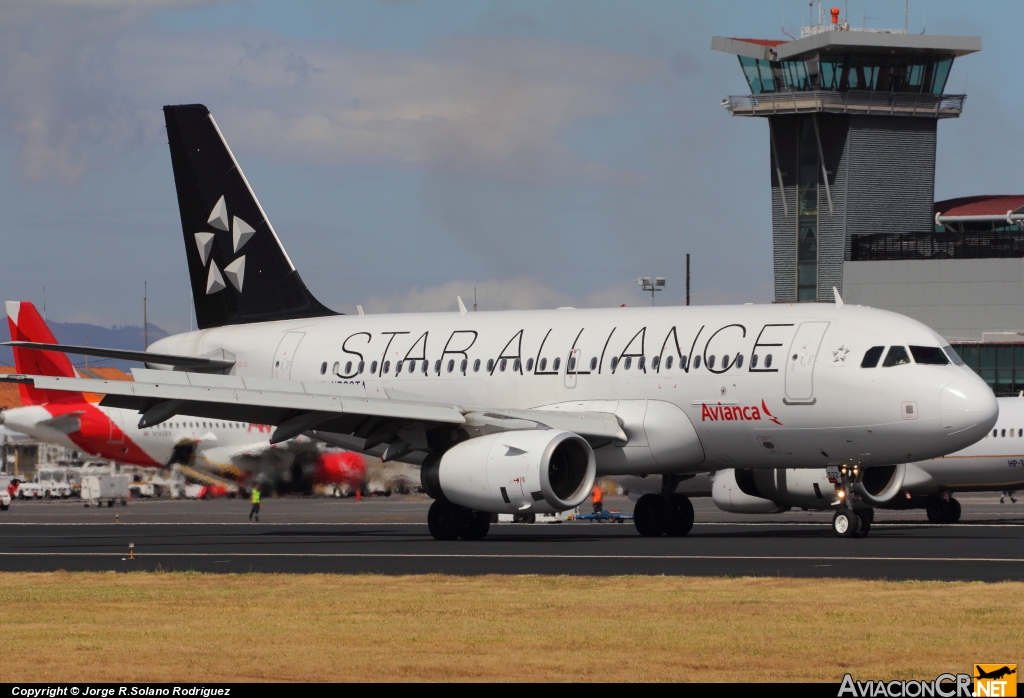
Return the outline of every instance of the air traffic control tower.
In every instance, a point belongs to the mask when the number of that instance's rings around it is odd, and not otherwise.
[[[844,269],[855,243],[865,244],[898,236],[935,233],[934,188],[937,122],[960,116],[966,96],[944,93],[954,58],[981,50],[981,38],[909,34],[905,31],[856,30],[839,21],[839,10],[832,9],[832,23],[802,28],[801,38],[786,41],[713,37],[712,49],[737,55],[751,94],[726,98],[722,105],[733,115],[768,119],[771,171],[775,301],[833,301],[832,286],[843,291]]]

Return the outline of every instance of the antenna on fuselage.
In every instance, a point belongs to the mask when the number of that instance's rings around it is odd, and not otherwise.
[[[833,287],[834,296],[835,300],[836,307],[842,307],[844,304],[839,292],[836,287]]]
[[[464,315],[467,313],[467,309],[462,300],[460,296],[457,296],[457,299],[460,315]]]

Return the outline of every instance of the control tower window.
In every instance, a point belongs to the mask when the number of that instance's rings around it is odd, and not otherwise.
[[[798,148],[799,163],[797,241],[797,297],[799,301],[817,301],[817,237],[818,229],[818,190],[819,168],[817,140],[813,117],[806,117],[802,120]]]
[[[883,363],[883,367],[891,367],[910,363],[910,358],[905,347],[901,346],[891,346]]]

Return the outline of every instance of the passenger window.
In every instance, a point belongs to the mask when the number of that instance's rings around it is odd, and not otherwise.
[[[429,367],[429,363],[426,359],[422,363],[422,371],[425,377],[428,373]]]
[[[660,357],[656,356],[652,358],[652,360],[651,365],[653,370],[657,371],[659,367],[660,363]]]
[[[942,348],[944,352],[952,362],[953,364],[958,365],[965,365],[965,362],[963,360],[952,347],[948,345],[944,345]]]
[[[592,357],[590,364],[590,370],[593,371],[597,369],[598,359],[597,357]]]
[[[618,362],[618,357],[612,357],[610,363],[611,368],[614,372],[617,368]]]
[[[722,365],[724,371],[730,367],[729,358],[730,358],[728,354],[724,355],[723,356],[723,360]]]
[[[693,358],[693,367],[695,370],[700,368],[701,360],[701,359],[700,355],[698,355]]]
[[[889,367],[907,364],[910,364],[910,358],[905,347],[899,345],[890,347],[890,348],[883,362],[883,367]]]
[[[351,373],[352,363],[351,361],[350,361],[346,363],[345,369],[345,373],[346,375],[350,373]]]
[[[372,361],[374,362],[371,362],[370,370],[371,374],[376,374],[377,370],[378,362],[376,361]]]
[[[948,365],[949,361],[944,351],[940,347],[918,346],[911,345],[910,350],[915,363],[919,364],[938,365]]]
[[[673,365],[674,357],[671,355],[669,355],[666,360],[665,367],[667,369],[671,369]],[[681,358],[680,366],[683,367],[684,363]]]
[[[447,373],[451,373],[454,369],[454,360],[450,359],[447,366]]]
[[[327,368],[327,362],[323,362],[320,369],[320,373],[321,375],[325,375]]]
[[[884,346],[877,346],[871,348],[866,352],[861,364],[861,367],[866,368],[872,368],[877,367],[880,358],[884,350]]]
[[[571,372],[575,370],[575,367],[576,361],[575,357],[570,357],[567,362],[567,370]]]
[[[996,430],[994,428],[992,435],[994,439],[998,434],[998,430]]]
[[[646,357],[642,356],[638,358],[638,369],[641,370],[645,370],[645,358]]]
[[[743,367],[744,359],[743,355],[741,354],[737,354],[735,361],[735,365],[738,369]]]
[[[480,368],[481,363],[481,359],[476,359],[475,361],[474,359],[473,370],[474,372],[478,372]]]
[[[340,367],[340,362],[335,362],[333,365],[332,369],[332,373],[337,374],[339,373]]]
[[[552,366],[552,370],[557,372],[559,370],[560,364],[560,357],[556,357],[553,361]]]
[[[519,360],[518,358],[514,360],[513,365],[513,371],[518,372],[522,371],[521,370],[521,365],[520,358]]]
[[[467,371],[468,361],[467,359],[463,359],[461,362],[460,367],[460,371],[465,375]]]
[[[361,360],[358,364],[358,373],[361,374],[364,372],[365,366],[365,362]]]
[[[434,372],[438,374],[440,374],[441,368],[441,362],[440,360],[436,360],[434,364]]]
[[[530,373],[533,369],[534,360],[530,357],[527,361],[526,366],[526,371]]]
[[[385,361],[383,365],[383,374],[388,374],[390,370],[390,363],[389,361]]]
[[[758,355],[756,354],[752,354],[750,368],[754,370],[757,366],[758,360]]]
[[[772,356],[773,355],[769,354],[765,356],[765,368],[771,368],[772,362]]]
[[[501,359],[500,364],[500,371],[503,372],[506,370],[507,366],[507,360],[505,359]]]
[[[488,359],[487,364],[487,371],[488,373],[492,373],[494,368],[494,360],[492,359]]]
[[[1001,435],[1003,437],[1007,436],[1006,435],[1006,431],[1007,430],[1003,429]]]
[[[540,371],[544,371],[546,370],[547,362],[546,358],[542,358],[539,363],[539,367],[538,365]]]
[[[396,370],[395,372],[396,376],[401,374],[403,369],[403,361],[400,361],[396,362]]]
[[[716,356],[712,355],[708,357],[707,356],[706,363],[708,369],[713,369],[715,365],[715,357]]]
[[[412,359],[409,363],[409,367],[408,372],[412,374],[415,370],[416,366],[416,361]]]

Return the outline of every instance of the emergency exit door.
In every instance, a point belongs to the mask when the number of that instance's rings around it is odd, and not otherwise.
[[[272,377],[287,379],[290,377],[290,373],[295,353],[299,344],[304,336],[304,332],[288,332],[282,339],[275,353],[272,369]]]
[[[811,321],[800,324],[792,343],[787,358],[786,381],[787,402],[813,403],[813,373],[822,340],[829,323],[825,321]]]

